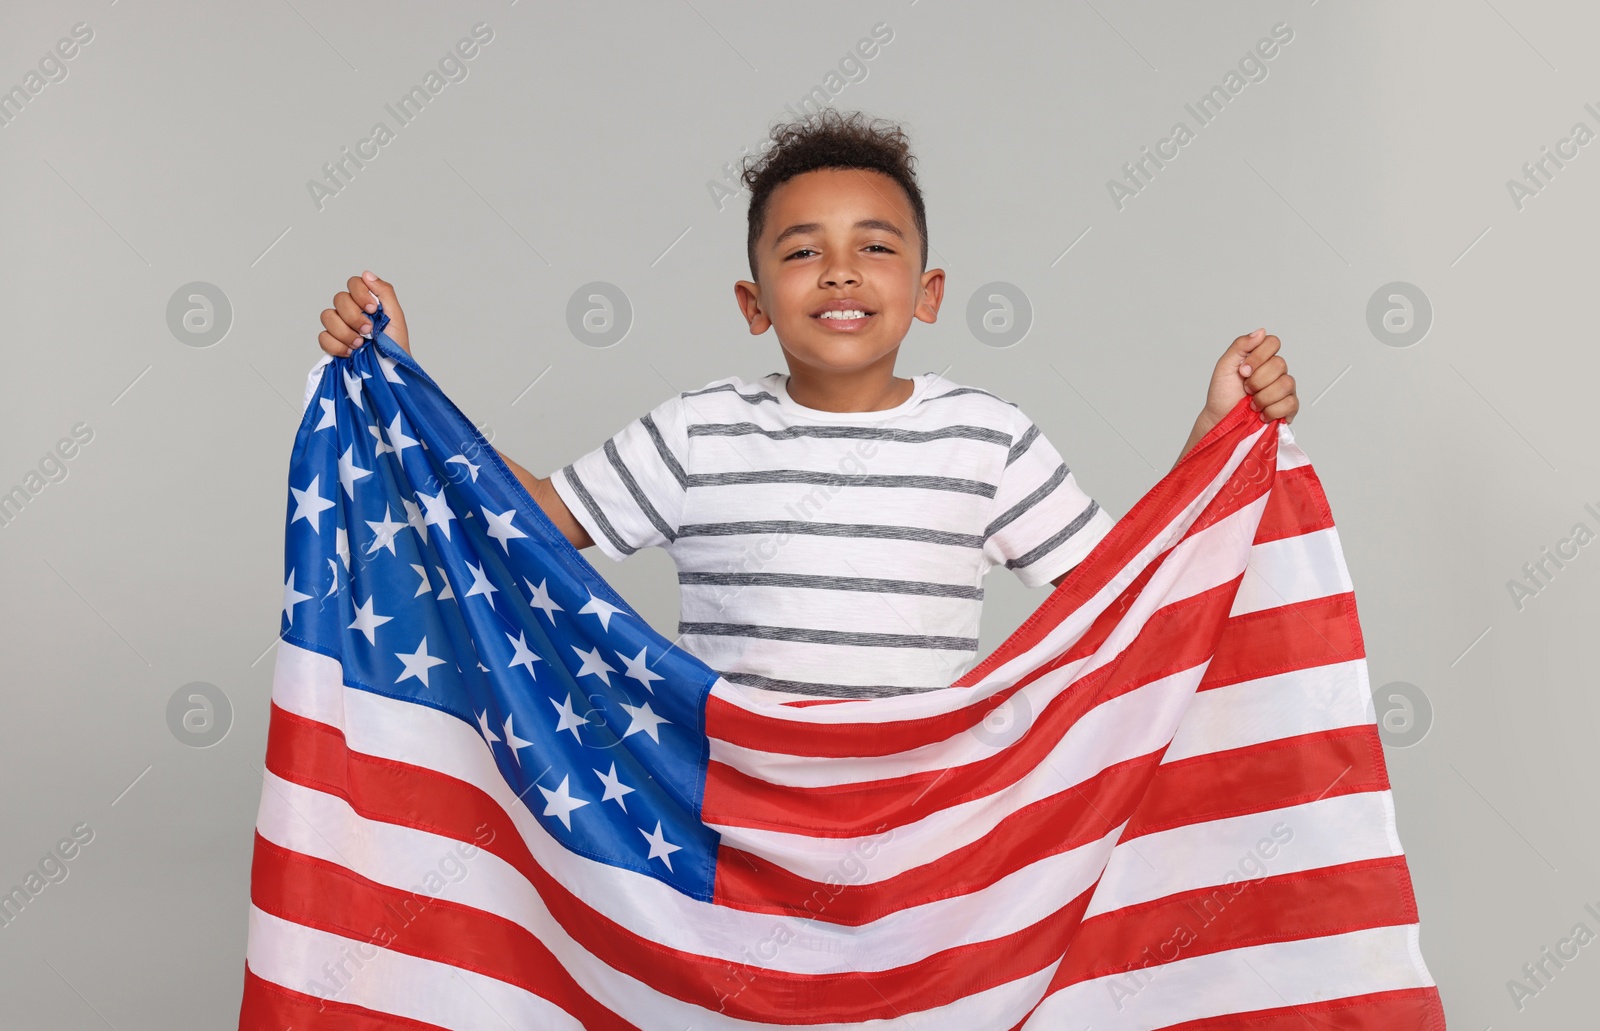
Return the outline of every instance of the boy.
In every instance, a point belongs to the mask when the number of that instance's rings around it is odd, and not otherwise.
[[[912,319],[934,323],[943,295],[944,271],[927,269],[927,224],[907,139],[900,128],[827,109],[812,119],[774,129],[772,149],[746,166],[743,179],[751,191],[747,250],[752,279],[735,283],[736,300],[752,335],[774,328],[789,371],[749,381],[732,376],[671,398],[547,479],[500,455],[575,548],[594,546],[616,561],[645,546],[665,546],[680,571],[682,647],[751,691],[855,699],[947,687],[975,662],[984,574],[1003,564],[1029,586],[1059,583],[1114,523],[1081,489],[1056,450],[1028,417],[1000,397],[929,374],[896,377],[896,356]],[[1213,371],[1206,401],[1180,456],[1247,394],[1263,420],[1295,417],[1299,403],[1276,338],[1260,330],[1232,341]],[[379,299],[392,319],[386,332],[409,351],[405,321],[391,285],[365,272],[323,312],[320,346],[340,358],[362,343]]]

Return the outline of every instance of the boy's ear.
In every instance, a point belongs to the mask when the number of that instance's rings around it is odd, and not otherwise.
[[[735,296],[743,317],[749,326],[752,335],[759,335],[771,326],[771,319],[760,309],[759,286],[755,282],[742,280],[734,284]]]
[[[918,303],[914,311],[914,317],[928,323],[934,323],[942,300],[945,282],[945,274],[943,269],[932,269],[922,274]]]

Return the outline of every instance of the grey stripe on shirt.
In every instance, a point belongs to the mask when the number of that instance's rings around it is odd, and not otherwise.
[[[1099,510],[1098,503],[1091,500],[1089,505],[1063,529],[1044,542],[1018,558],[1006,561],[1006,567],[1012,569],[1020,568],[1031,564],[1050,552],[1085,526]]]
[[[966,394],[980,394],[1016,408],[1016,403],[1007,401],[988,391],[973,387],[960,387],[954,390],[926,399],[929,400],[950,398]]]
[[[631,555],[638,550],[622,540],[608,519],[600,509],[592,495],[579,478],[573,465],[568,464],[562,471],[568,482],[596,523],[612,544],[625,555]]]
[[[843,646],[938,649],[972,652],[977,648],[978,638],[829,630],[813,628],[718,622],[679,622],[678,631],[682,635],[726,636]]]
[[[749,422],[732,423],[701,423],[690,425],[688,431],[690,436],[716,436],[723,437],[759,435],[771,440],[792,440],[797,438],[862,439],[907,443],[921,443],[946,439],[969,439],[985,443],[1011,445],[1012,439],[1008,433],[979,426],[959,425],[924,431],[862,426],[815,426],[797,425],[769,431]]]
[[[675,532],[662,517],[637,483],[631,472],[624,463],[612,439],[607,439],[603,446],[604,453],[623,484],[645,515],[669,543],[676,540]]]
[[[687,476],[677,458],[670,450],[651,416],[647,414],[639,420],[650,436],[664,463],[682,488],[687,486]]]
[[[741,394],[732,384],[721,384],[699,390],[682,392],[681,397],[692,397],[726,391],[753,405],[766,401],[777,403],[779,399],[774,395],[765,391],[759,391],[752,395]]]
[[[679,585],[725,585],[786,587],[958,598],[980,600],[984,597],[984,588],[969,585],[854,577],[828,576],[791,573],[739,572],[690,572],[679,572],[678,579]]]
[[[890,697],[936,690],[950,685],[924,686],[877,685],[848,685],[797,681],[767,677],[759,674],[734,672],[721,674],[723,678],[732,683],[778,691],[801,694],[841,698],[861,698]]]
[[[1050,494],[1064,481],[1068,473],[1067,468],[1063,462],[1057,468],[1050,478],[988,525],[983,533],[986,540],[1001,529],[1008,525]]]
[[[1013,463],[1025,453],[1029,447],[1042,434],[1036,423],[1031,425],[1010,449],[1006,463],[1007,467]]]
[[[831,523],[802,520],[754,520],[738,522],[685,524],[678,529],[678,537],[797,534],[838,537],[905,540],[977,549],[983,546],[984,538],[977,535],[907,526]]]
[[[970,494],[991,498],[995,496],[996,486],[983,481],[928,475],[858,474],[789,469],[760,470],[688,474],[689,486],[718,486],[781,483],[796,483],[843,486],[926,489]]]

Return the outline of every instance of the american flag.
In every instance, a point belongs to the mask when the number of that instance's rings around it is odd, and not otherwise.
[[[469,420],[386,334],[380,308],[372,344],[322,367],[294,442],[288,485],[283,603],[253,867],[241,1029],[745,1028],[1004,1029],[1444,1028],[1442,1005],[1419,949],[1418,912],[1399,839],[1348,573],[1320,482],[1285,426],[1262,423],[1243,403],[1141,501],[999,649],[949,689],[871,700],[785,699],[737,688],[650,627],[558,533]]]

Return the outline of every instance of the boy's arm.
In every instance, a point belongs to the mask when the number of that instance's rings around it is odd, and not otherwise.
[[[580,549],[593,546],[594,542],[585,528],[578,522],[547,478],[536,476],[496,448],[497,453],[525,487],[544,513],[574,547]]]

